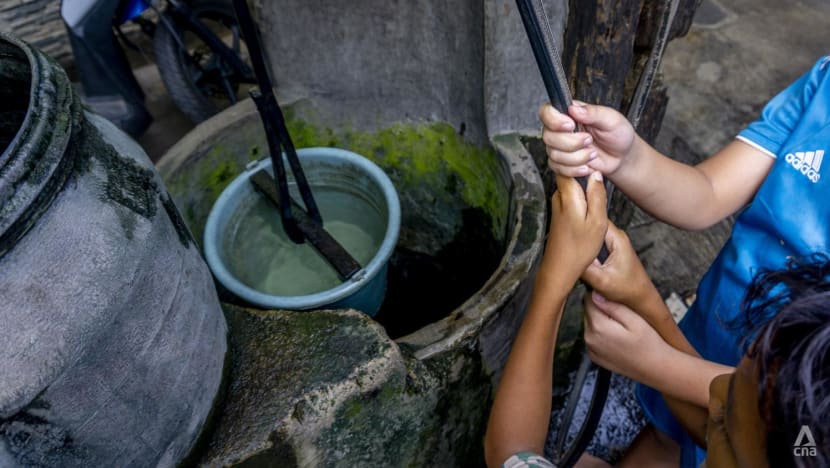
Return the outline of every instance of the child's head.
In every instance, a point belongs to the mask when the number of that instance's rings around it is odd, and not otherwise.
[[[745,304],[748,322],[755,323],[768,318],[751,336],[755,337],[735,373],[715,378],[710,387],[710,421],[707,430],[708,448],[707,467],[728,466],[830,466],[830,346],[830,262],[824,257],[815,257],[807,262],[794,262],[785,270],[765,273],[757,278],[748,292]]]

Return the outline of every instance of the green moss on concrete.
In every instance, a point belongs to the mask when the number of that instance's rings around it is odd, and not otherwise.
[[[219,197],[222,191],[241,171],[233,161],[226,159],[217,162],[213,169],[204,173],[200,181],[201,185],[209,191],[210,198],[214,200]]]
[[[460,197],[468,206],[481,208],[492,218],[493,235],[501,240],[509,203],[508,190],[501,186],[500,158],[492,148],[473,145],[463,140],[451,125],[442,122],[434,123],[410,124],[398,123],[375,132],[360,132],[351,130],[335,131],[329,128],[317,127],[304,120],[298,119],[290,109],[286,113],[286,122],[296,147],[331,146],[346,149],[366,157],[380,166],[390,176],[400,192],[412,187],[427,185],[436,197]]]
[[[396,374],[386,381],[381,388],[356,394],[340,408],[332,426],[322,431],[316,442],[323,460],[345,466],[483,466],[483,449],[481,442],[490,403],[490,386],[488,378],[482,373],[479,359],[474,350],[464,349],[425,361],[414,359],[403,346],[402,354],[407,370],[406,374]]]
[[[216,428],[199,465],[228,466],[256,456],[277,466],[287,458],[293,458],[289,437],[284,431],[292,424],[312,424],[343,398],[336,389],[340,383],[349,381],[354,371],[366,362],[383,357],[393,344],[370,319],[363,314],[326,311],[290,312],[249,310],[223,304],[230,331],[230,367],[227,393],[217,415]],[[356,417],[363,412],[359,402],[349,398],[340,409]],[[286,426],[286,416],[295,422]],[[281,448],[277,454],[268,446]]]
[[[222,192],[236,176],[240,174],[250,160],[244,154],[242,158],[229,147],[221,143],[215,145],[203,155],[174,174],[166,177],[165,183],[174,199],[176,206],[180,207],[186,223],[192,233],[197,245],[201,246],[205,223],[211,208]]]

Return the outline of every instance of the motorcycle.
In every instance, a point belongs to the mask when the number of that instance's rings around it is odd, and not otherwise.
[[[102,115],[133,136],[140,136],[151,123],[152,117],[144,104],[144,94],[133,73],[122,45],[138,48],[122,29],[125,24],[136,24],[142,32],[152,38],[155,61],[164,84],[174,104],[194,123],[200,122],[239,100],[241,89],[256,82],[254,74],[245,57],[246,51],[230,0],[165,0],[161,6],[150,0],[62,0],[61,15],[67,28],[81,84],[82,99],[91,110]]]

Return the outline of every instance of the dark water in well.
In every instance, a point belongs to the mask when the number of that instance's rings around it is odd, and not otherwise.
[[[462,211],[462,225],[453,239],[432,256],[400,245],[396,248],[390,261],[386,299],[375,319],[384,327],[391,338],[401,337],[448,316],[455,309],[476,293],[496,270],[504,252],[504,245],[493,237],[491,218],[481,208],[467,208]],[[402,226],[402,229],[429,229],[429,226]]]
[[[311,294],[327,290],[340,285],[341,281],[334,269],[309,243],[295,244],[289,239],[284,231],[277,208],[264,197],[258,195],[242,206],[229,224],[224,236],[225,261],[232,273],[245,284],[261,292],[282,296],[295,296]],[[355,259],[364,268],[374,256],[383,240],[386,228],[386,217],[377,207],[361,196],[350,191],[318,186],[313,193],[324,221],[324,227]]]

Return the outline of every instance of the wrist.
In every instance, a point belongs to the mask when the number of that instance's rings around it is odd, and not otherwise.
[[[659,292],[653,284],[649,284],[649,286],[643,289],[640,295],[641,307],[643,310],[647,310],[652,315],[658,316],[662,315],[663,310],[667,308]]]
[[[661,338],[663,337],[658,337],[650,350],[646,354],[641,362],[640,370],[638,378],[633,379],[637,381],[654,388],[662,392],[663,381],[664,377],[663,371],[669,366],[674,365],[678,351]]]
[[[619,181],[625,181],[632,172],[635,176],[637,172],[636,167],[639,163],[642,156],[647,151],[648,145],[639,135],[635,133],[632,143],[627,152],[620,156],[620,163],[614,172],[607,175],[612,182],[619,185]]]
[[[562,261],[555,261],[545,262],[544,259],[536,274],[534,284],[534,290],[557,296],[566,297],[573,288],[579,278],[579,273],[574,272]]]

